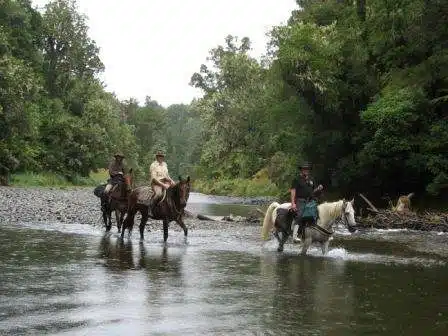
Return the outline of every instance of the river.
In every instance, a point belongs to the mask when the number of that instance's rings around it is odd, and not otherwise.
[[[103,227],[78,223],[54,223],[36,221],[5,224],[0,225],[0,335],[305,335],[446,335],[448,328],[448,272],[446,252],[448,235],[433,232],[387,231],[375,230],[350,236],[342,228],[331,242],[329,254],[323,258],[318,247],[311,248],[307,257],[300,257],[298,245],[288,243],[283,254],[277,253],[275,241],[260,242],[260,226],[252,224],[230,225],[224,222],[221,229],[209,229],[205,223],[197,223],[185,244],[181,231],[171,229],[167,245],[163,246],[161,230],[147,232],[145,242],[140,242],[137,232],[121,241],[115,231],[105,235]],[[188,207],[192,211],[213,215],[244,215],[253,207],[234,203],[235,199],[192,194]]]

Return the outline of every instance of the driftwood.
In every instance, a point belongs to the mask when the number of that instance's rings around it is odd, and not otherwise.
[[[208,221],[217,221],[238,222],[249,222],[256,223],[260,222],[260,218],[253,216],[249,215],[248,217],[236,216],[231,215],[225,216],[215,216],[200,214],[195,214],[189,211],[185,210],[185,213],[186,217],[191,218]],[[260,212],[264,214],[261,210],[257,209]]]
[[[359,227],[367,227],[381,229],[408,229],[426,231],[448,232],[448,213],[428,212],[420,214],[410,211],[399,213],[392,210],[378,210],[377,213],[370,215],[365,218],[360,218],[356,220]]]
[[[360,194],[359,194],[362,199],[371,207],[369,208],[367,209],[370,210],[376,213],[380,212],[379,211],[361,192]]]

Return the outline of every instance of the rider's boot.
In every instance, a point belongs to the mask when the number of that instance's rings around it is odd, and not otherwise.
[[[299,231],[300,225],[296,223],[294,223],[293,233],[292,238],[293,236],[293,242],[296,243],[300,242],[301,241],[300,237],[300,233]]]

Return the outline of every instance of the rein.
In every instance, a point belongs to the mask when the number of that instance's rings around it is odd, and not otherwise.
[[[183,212],[182,211],[177,209],[176,204],[176,203],[172,197],[167,198],[168,190],[165,189],[163,193],[163,197],[161,201],[158,203],[160,204],[164,201],[166,200],[170,208],[172,208],[177,215],[180,216],[181,216]],[[173,189],[176,187],[178,186],[174,186]],[[172,190],[173,192],[175,191],[173,190]]]

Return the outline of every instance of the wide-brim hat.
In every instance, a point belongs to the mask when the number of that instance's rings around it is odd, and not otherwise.
[[[125,157],[123,153],[119,152],[118,152],[114,154],[114,157],[119,157],[124,158]]]
[[[303,163],[299,164],[299,168],[302,169],[311,169],[311,164],[308,162],[301,162]]]
[[[165,153],[164,152],[159,150],[159,152],[158,150],[155,154],[155,157],[165,157]]]

